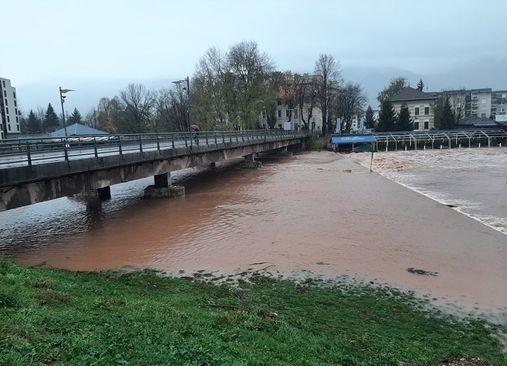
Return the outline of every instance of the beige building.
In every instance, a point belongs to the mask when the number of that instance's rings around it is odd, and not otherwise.
[[[434,128],[434,106],[435,102],[438,97],[437,93],[424,92],[414,88],[406,87],[390,99],[396,113],[399,114],[402,107],[406,106],[409,110],[413,125],[415,131],[429,130]]]

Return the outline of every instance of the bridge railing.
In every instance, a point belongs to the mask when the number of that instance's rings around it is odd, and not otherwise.
[[[197,146],[219,147],[234,143],[243,144],[283,140],[291,138],[307,137],[307,132],[301,131],[269,130],[244,130],[242,131],[212,131],[190,132],[157,133],[135,134],[117,134],[59,137],[47,137],[4,140],[0,142],[0,169],[17,166],[66,161],[84,158],[98,158],[106,156],[166,150],[179,148],[188,149],[190,153]]]

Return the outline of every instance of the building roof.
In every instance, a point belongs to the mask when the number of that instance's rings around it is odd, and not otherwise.
[[[494,120],[487,118],[475,116],[469,116],[459,121],[458,125],[463,126],[484,127],[495,127],[499,125]]]
[[[438,93],[429,92],[424,92],[414,88],[410,87],[405,87],[397,94],[390,98],[391,102],[414,101],[419,100],[432,100],[437,99]]]
[[[67,131],[67,136],[79,136],[100,135],[104,135],[108,134],[107,132],[95,129],[78,123],[73,124],[66,127]],[[65,129],[63,128],[53,132],[48,135],[51,137],[65,137]]]

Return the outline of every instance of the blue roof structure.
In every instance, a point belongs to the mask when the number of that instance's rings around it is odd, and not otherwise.
[[[337,145],[351,144],[372,143],[376,141],[376,139],[375,135],[369,134],[358,134],[356,135],[333,135],[331,138],[331,143]]]
[[[80,136],[101,135],[107,135],[107,132],[95,129],[78,123],[73,124],[66,127],[67,131],[67,136]],[[63,128],[50,133],[49,134],[50,137],[65,137],[65,129]]]

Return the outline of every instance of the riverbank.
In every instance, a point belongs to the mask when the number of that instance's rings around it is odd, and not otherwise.
[[[237,287],[200,282],[187,278],[164,277],[150,271],[126,273],[114,272],[97,273],[21,267],[0,261],[0,364],[12,365],[43,364],[74,365],[144,364],[157,365],[223,365],[230,364],[253,365],[402,365],[428,365],[449,357],[479,357],[500,366],[506,362],[498,336],[503,329],[478,320],[465,321],[430,310],[422,301],[393,289],[341,283],[323,286],[311,281],[300,283],[254,276],[251,283],[240,281]]]

